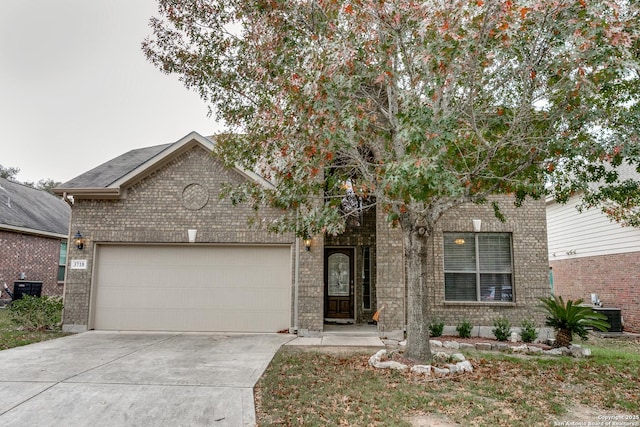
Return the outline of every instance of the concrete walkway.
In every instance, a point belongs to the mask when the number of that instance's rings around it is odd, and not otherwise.
[[[255,424],[253,388],[280,346],[293,339],[293,335],[263,334],[227,334],[90,332],[7,350],[0,351],[0,426],[250,426]]]
[[[324,325],[324,330],[320,337],[299,337],[287,343],[288,346],[327,346],[350,347],[369,347],[384,348],[385,346],[379,337],[379,333],[376,326],[370,325],[356,324],[358,325]]]

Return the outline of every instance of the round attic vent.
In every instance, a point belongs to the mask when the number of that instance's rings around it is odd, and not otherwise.
[[[203,208],[208,203],[209,199],[209,193],[207,189],[200,184],[192,183],[185,186],[182,192],[182,202],[184,207],[190,210],[198,210]]]

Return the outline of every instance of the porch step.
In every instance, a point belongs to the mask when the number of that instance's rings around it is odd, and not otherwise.
[[[379,333],[376,325],[361,324],[335,325],[325,324],[322,334],[324,336],[360,337],[378,337]]]

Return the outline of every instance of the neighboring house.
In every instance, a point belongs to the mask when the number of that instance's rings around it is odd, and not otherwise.
[[[16,283],[22,287],[41,282],[41,294],[46,295],[62,295],[65,275],[67,247],[67,240],[71,210],[68,204],[48,192],[35,189],[0,177],[0,288],[6,283],[12,292]],[[9,295],[2,290],[2,299],[9,299]]]
[[[575,195],[564,205],[558,204],[551,200],[547,201],[547,218],[549,242],[549,256],[553,291],[565,299],[583,299],[586,304],[592,304],[592,294],[596,294],[604,309],[620,308],[625,331],[640,332],[640,229],[622,226],[612,221],[598,209],[587,210],[579,213],[576,208],[580,201],[580,195]]]
[[[404,276],[403,242],[400,230],[390,227],[384,212],[371,208],[340,236],[311,236],[307,251],[306,242],[290,234],[271,234],[248,224],[257,213],[248,205],[233,206],[229,200],[219,198],[221,184],[257,180],[263,185],[271,185],[255,174],[237,169],[228,170],[211,153],[213,141],[193,132],[175,143],[133,150],[61,185],[55,192],[73,200],[71,234],[79,232],[86,238],[82,251],[71,244],[65,296],[64,329],[68,331],[102,330],[147,330],[273,332],[289,329],[304,337],[321,335],[325,322],[370,322],[374,312],[380,311],[378,326],[386,336],[402,336],[406,322],[406,290]],[[497,220],[490,205],[465,205],[441,218],[430,244],[434,262],[425,278],[429,306],[434,318],[454,326],[466,318],[475,325],[491,326],[496,316],[508,316],[516,325],[527,316],[542,321],[542,314],[533,310],[539,296],[549,296],[545,201],[529,201],[517,210],[509,197],[500,199],[506,222]],[[275,218],[280,211],[265,207],[257,212],[262,223]],[[481,220],[480,232],[474,232],[473,220]]]

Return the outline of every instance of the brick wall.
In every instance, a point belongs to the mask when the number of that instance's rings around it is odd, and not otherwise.
[[[324,317],[324,284],[323,275],[324,239],[322,235],[312,236],[311,250],[307,251],[303,244],[299,244],[300,256],[298,286],[298,323],[293,325],[298,327],[298,334],[301,336],[319,336],[323,329]],[[295,305],[295,298],[292,299]]]
[[[57,278],[61,239],[19,233],[4,230],[0,230],[0,288],[5,282],[12,291],[14,281],[19,280],[21,271],[26,274],[26,280],[43,281],[42,295],[62,295],[63,289],[63,282],[58,283]],[[8,295],[3,292],[2,299],[9,299]]]
[[[434,319],[444,320],[447,325],[455,326],[464,319],[471,321],[474,325],[492,327],[495,319],[502,316],[509,318],[515,327],[525,318],[532,318],[541,327],[545,316],[539,308],[539,297],[549,295],[546,222],[544,201],[528,201],[520,208],[515,208],[512,197],[495,197],[506,219],[504,223],[499,221],[489,205],[468,204],[450,211],[440,220],[429,242],[433,263],[428,269],[429,307]],[[482,232],[506,232],[512,234],[514,299],[513,303],[487,302],[444,302],[444,287],[443,232],[473,232],[472,219],[482,219]],[[379,213],[377,219],[376,238],[377,274],[377,307],[385,307],[380,325],[382,331],[387,332],[403,331],[406,323],[406,286],[403,249],[402,230],[390,227],[383,213]],[[326,245],[350,244],[355,236],[346,235],[326,238]]]
[[[295,241],[291,234],[276,235],[248,224],[251,219],[260,223],[270,220],[270,216],[279,213],[265,209],[255,211],[247,204],[232,206],[230,201],[219,197],[221,185],[227,182],[239,182],[247,179],[238,172],[226,169],[199,145],[176,157],[150,175],[130,186],[121,200],[99,200],[76,198],[72,211],[71,229],[80,231],[87,240],[84,250],[80,251],[71,245],[68,259],[88,259],[87,270],[69,270],[65,292],[65,309],[63,322],[67,331],[82,331],[89,325],[89,314],[91,282],[95,244],[108,242],[127,243],[187,243],[187,229],[197,229],[197,243],[274,243],[291,244]],[[306,274],[301,274],[302,282],[300,288],[302,298],[317,291],[318,283],[309,284]],[[318,319],[304,319],[303,325],[319,330]],[[193,194],[194,184],[199,188],[199,193]]]
[[[555,293],[566,299],[583,299],[585,303],[591,303],[591,293],[597,293],[604,307],[617,308],[622,310],[625,331],[640,333],[640,252],[576,258],[550,262],[553,272]]]
[[[377,246],[377,272],[376,276],[377,288],[377,307],[381,312],[378,324],[380,331],[391,337],[399,336],[406,326],[405,307],[405,275],[402,231],[398,228],[391,227],[387,220],[387,214],[378,208],[376,220]]]
[[[543,200],[535,201],[527,200],[521,208],[515,208],[512,198],[505,196],[491,198],[498,201],[502,212],[506,219],[504,223],[496,218],[490,205],[467,204],[446,213],[437,225],[431,241],[435,255],[428,279],[432,296],[429,300],[434,318],[443,320],[446,325],[456,326],[465,318],[475,326],[492,326],[495,318],[503,316],[508,318],[515,327],[525,318],[533,318],[541,327],[545,316],[539,308],[538,297],[550,295],[548,275],[548,262],[545,205]],[[513,303],[488,302],[445,302],[444,293],[444,279],[443,232],[473,232],[472,219],[482,219],[482,232],[506,232],[512,234],[513,277]]]
[[[428,307],[433,319],[443,320],[446,325],[455,326],[466,318],[474,325],[492,328],[494,319],[504,316],[511,320],[513,326],[519,326],[522,319],[531,318],[541,327],[545,316],[539,308],[538,298],[550,294],[548,275],[547,242],[545,208],[544,201],[528,201],[520,208],[515,208],[512,198],[504,196],[491,198],[498,201],[506,220],[503,224],[497,219],[490,205],[467,204],[446,213],[438,223],[429,241],[429,252],[433,254],[432,262],[427,268]],[[487,302],[446,302],[444,295],[444,277],[443,232],[473,232],[473,219],[482,219],[482,232],[506,232],[512,234],[514,299],[513,303]],[[378,302],[378,307],[385,305],[383,324],[384,331],[402,331],[406,323],[405,304],[406,293],[403,254],[402,230],[389,227],[383,214],[378,214]]]

